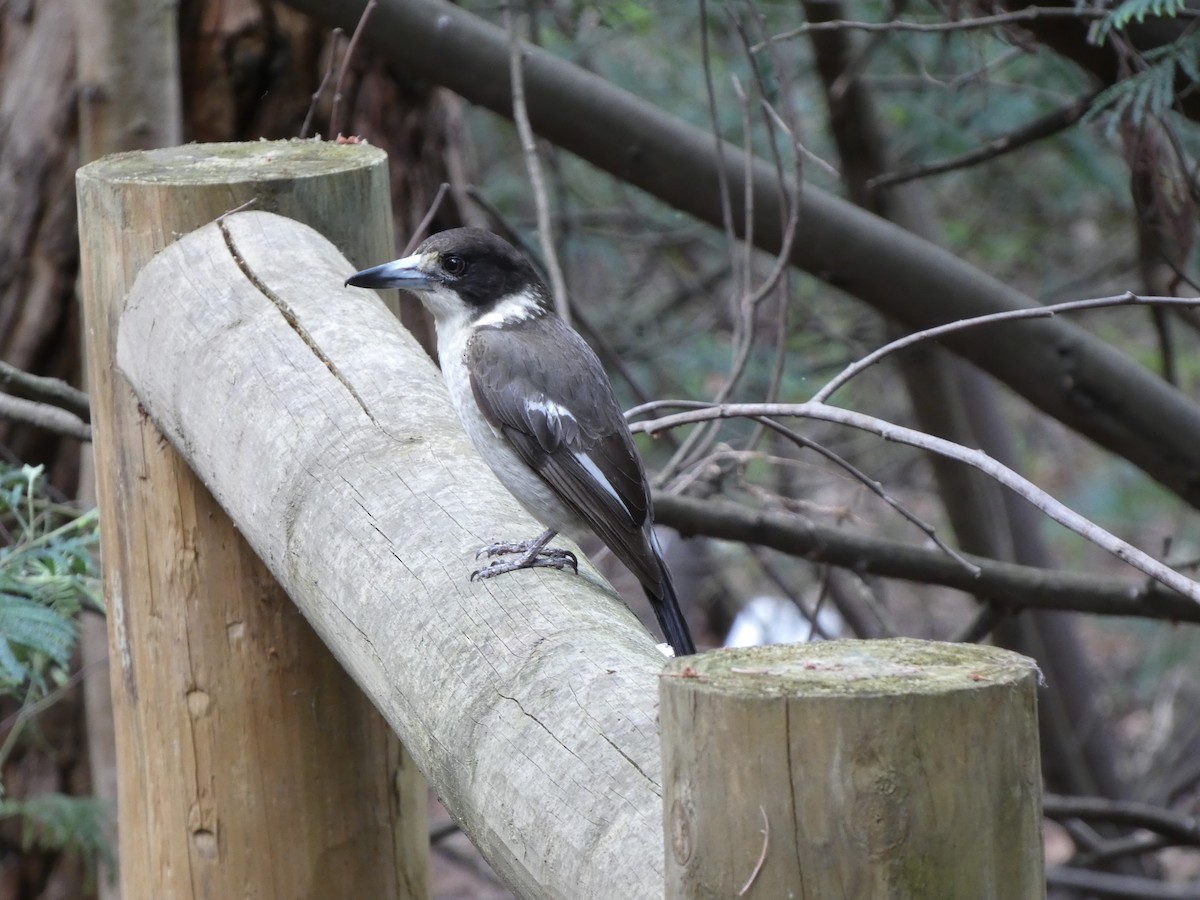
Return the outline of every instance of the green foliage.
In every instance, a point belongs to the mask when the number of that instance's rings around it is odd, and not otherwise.
[[[619,0],[619,2],[599,4],[595,7],[603,22],[610,27],[626,28],[640,34],[648,34],[653,27],[655,18],[654,12],[645,5],[634,0]]]
[[[21,849],[26,852],[35,849],[51,852],[75,850],[80,852],[87,866],[89,878],[94,878],[96,863],[102,859],[111,865],[114,861],[112,851],[103,837],[106,820],[111,814],[109,805],[92,797],[74,797],[61,794],[47,794],[22,801],[0,800],[0,820],[16,817],[21,821]]]
[[[66,666],[74,643],[75,633],[74,621],[36,602],[2,592],[0,596],[0,685],[10,690],[26,681],[31,681],[44,688],[44,679],[38,662],[43,659],[52,666],[62,668]]]
[[[1177,69],[1195,83],[1200,83],[1200,32],[1194,32],[1168,45],[1146,52],[1143,57],[1146,68],[1114,84],[1102,93],[1084,118],[1084,122],[1094,121],[1103,111],[1110,114],[1107,132],[1110,137],[1119,122],[1128,117],[1132,124],[1140,124],[1148,114],[1159,115],[1170,109],[1174,101]]]
[[[99,537],[96,510],[82,511],[48,497],[41,466],[0,466],[0,693],[20,699],[20,709],[2,724],[7,729],[0,744],[0,772],[25,728],[37,713],[56,702],[70,684],[69,669],[78,634],[78,617],[85,606],[102,609],[95,552]],[[79,850],[91,872],[99,859],[111,857],[102,826],[107,807],[97,800],[54,793],[19,799],[5,797],[4,785],[0,782],[0,819],[16,818],[20,821],[22,848],[54,851]]]
[[[1132,22],[1140,24],[1148,17],[1173,17],[1186,8],[1186,0],[1123,0],[1100,22],[1091,38],[1095,44],[1103,44],[1111,32],[1125,28]]]
[[[0,691],[15,696],[40,696],[64,680],[77,633],[76,618],[85,604],[100,608],[96,563],[97,521],[95,509],[81,514],[69,506],[52,502],[45,494],[41,485],[42,467],[0,468],[0,599]]]

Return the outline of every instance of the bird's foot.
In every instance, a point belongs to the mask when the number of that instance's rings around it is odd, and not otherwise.
[[[556,533],[549,531],[533,539],[517,542],[498,542],[485,546],[477,553],[476,558],[485,556],[489,558],[500,555],[521,554],[514,560],[497,560],[472,573],[471,580],[489,578],[510,572],[528,568],[549,567],[561,570],[569,567],[578,572],[578,560],[572,552],[547,545]]]

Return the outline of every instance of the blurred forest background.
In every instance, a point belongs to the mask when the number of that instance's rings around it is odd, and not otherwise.
[[[514,6],[465,0],[457,8],[637,97],[652,131],[638,146],[607,147],[591,93],[532,113],[555,243],[580,329],[604,359],[627,408],[656,399],[804,402],[842,368],[889,340],[922,327],[994,310],[986,297],[1045,304],[1121,294],[1199,296],[1200,2],[1142,0],[1081,4],[996,0],[775,0],[722,2],[535,0]],[[400,247],[447,184],[431,230],[467,224],[491,226],[540,256],[527,158],[512,122],[506,70],[488,75],[477,56],[434,58],[399,25],[446,14],[437,0],[380,0],[352,54],[346,49],[363,1],[182,0],[176,5],[91,0],[0,0],[0,489],[0,899],[112,896],[113,816],[103,601],[98,596],[85,401],[57,382],[82,389],[73,171],[103,153],[189,142],[356,135],[389,151]],[[660,488],[659,521],[695,539],[670,542],[699,643],[794,640],[895,635],[993,641],[1034,656],[1046,675],[1041,704],[1048,877],[1053,897],[1200,898],[1200,698],[1196,608],[966,468],[860,431],[789,419],[790,434],[741,420],[639,440]],[[837,404],[984,450],[1097,524],[1192,576],[1200,555],[1200,318],[1194,308],[1123,305],[1018,326],[986,327],[944,344],[924,342],[861,373],[835,396]],[[433,820],[436,897],[509,897],[443,817]],[[684,148],[696,166],[666,167],[653,137],[690,126],[710,136]],[[964,591],[963,570],[933,544],[929,533],[985,561],[987,590]],[[926,242],[898,243],[886,219]],[[748,203],[742,180],[763,177]],[[761,161],[742,168],[739,146]]]

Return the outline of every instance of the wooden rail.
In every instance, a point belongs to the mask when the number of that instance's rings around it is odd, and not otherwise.
[[[398,735],[437,793],[495,868],[522,897],[660,898],[663,884],[655,680],[664,663],[650,635],[589,566],[582,573],[527,572],[477,584],[469,580],[478,546],[500,537],[533,535],[539,530],[468,447],[434,364],[372,292],[342,286],[363,260],[347,260],[324,236],[288,218],[247,210],[183,236],[146,264],[118,310],[117,363],[148,416],[206,486],[240,533]],[[385,897],[389,894],[346,889],[319,897]],[[358,213],[360,193],[328,200]],[[160,662],[165,649],[141,648]]]

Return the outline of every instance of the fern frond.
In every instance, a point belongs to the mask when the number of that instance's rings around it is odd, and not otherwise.
[[[1092,42],[1101,46],[1111,33],[1126,28],[1132,21],[1141,24],[1148,17],[1173,17],[1186,8],[1186,0],[1123,0],[1101,20],[1090,36]]]
[[[1100,94],[1081,121],[1085,124],[1093,122],[1106,112],[1110,116],[1106,131],[1106,136],[1111,137],[1118,123],[1127,116],[1133,125],[1140,125],[1147,115],[1160,115],[1171,108],[1175,100],[1176,78],[1179,70],[1194,82],[1200,82],[1200,33],[1195,32],[1170,44],[1147,52],[1143,58],[1146,68],[1112,85]]]

